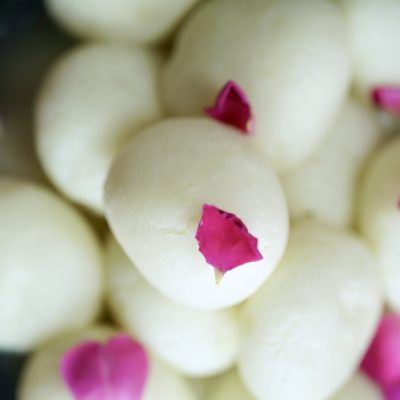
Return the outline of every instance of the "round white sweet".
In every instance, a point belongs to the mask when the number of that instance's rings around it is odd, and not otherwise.
[[[66,195],[73,200],[101,214],[103,207],[103,186],[108,169],[115,154],[135,131],[142,128],[160,116],[159,96],[157,87],[158,63],[154,55],[142,49],[110,44],[89,44],[74,49],[58,61],[48,75],[41,90],[36,111],[36,137],[38,154],[45,170],[55,185]]]
[[[254,400],[254,397],[250,395],[250,394],[243,384],[236,370],[233,370],[222,376],[213,386],[206,400]]]
[[[276,273],[246,304],[243,316],[244,338],[239,357],[239,370],[244,383],[256,398],[280,400],[294,399],[303,400],[318,400],[328,398],[350,377],[357,367],[375,331],[381,311],[381,295],[377,267],[372,256],[363,242],[350,234],[315,222],[305,222],[292,228],[286,253]]]
[[[92,340],[104,342],[116,333],[113,328],[104,326],[95,326],[85,331],[77,333],[52,341],[35,352],[28,361],[23,371],[18,390],[18,400],[74,400],[73,396],[63,382],[59,374],[61,356],[70,348],[81,341],[88,340]],[[175,400],[195,400],[190,388],[186,382],[172,370],[154,357],[150,355],[150,363],[149,374],[144,393],[143,400],[158,400],[162,399]]]
[[[89,227],[78,213],[62,200],[40,186],[11,178],[0,177],[0,348],[17,351],[29,350],[53,335],[88,324],[96,317],[99,311],[103,289],[103,259],[97,239]]]
[[[315,0],[223,0],[205,3],[186,24],[178,36],[176,46],[163,74],[163,94],[168,110],[175,115],[191,115],[202,112],[205,107],[212,105],[219,90],[229,80],[235,80],[248,96],[254,113],[257,135],[255,141],[260,150],[265,153],[279,170],[285,170],[300,163],[313,152],[326,134],[344,101],[350,78],[351,65],[345,23],[337,8],[327,1]]]
[[[207,119],[191,119],[187,118],[162,121],[139,133],[115,160],[107,180],[105,194],[105,208],[108,221],[121,246],[144,277],[166,296],[177,302],[199,308],[212,309],[227,307],[240,302],[255,292],[274,270],[286,246],[288,226],[286,205],[280,185],[275,173],[266,162],[251,150],[252,138],[226,126]],[[195,236],[205,202],[237,215],[258,240],[258,248],[265,259],[244,265],[227,272],[219,285],[215,283],[214,268],[206,262],[199,250]]]
[[[375,384],[368,378],[364,374],[357,372],[346,384],[338,393],[331,398],[331,400],[385,400],[383,395]]]
[[[389,142],[379,150],[366,169],[360,192],[358,208],[359,227],[363,235],[369,240],[378,259],[382,272],[386,297],[389,304],[395,311],[400,311],[400,248],[399,244],[400,228],[400,137]]]
[[[45,0],[49,12],[63,27],[72,33],[84,38],[95,39],[126,41],[138,43],[150,43],[164,39],[174,28],[187,11],[195,4],[197,0],[115,0],[111,1],[103,0]]]
[[[237,320],[237,313],[235,309],[215,310],[203,310],[195,309],[173,302],[165,297],[147,283],[128,259],[114,240],[108,242],[106,283],[108,300],[112,314],[126,330],[130,332],[142,342],[149,349],[183,374],[198,377],[213,375],[228,369],[234,362],[237,354],[239,343],[239,324]]]
[[[343,10],[348,23],[348,30],[351,38],[355,67],[355,78],[358,88],[364,95],[368,96],[370,91],[377,85],[387,84],[386,85],[400,84],[400,39],[400,2],[397,0],[337,0]]]
[[[289,212],[292,219],[297,219],[305,217],[314,217],[320,220],[342,227],[350,227],[353,222],[353,213],[356,190],[355,186],[361,169],[371,151],[376,145],[381,136],[373,115],[365,106],[355,100],[349,100],[334,127],[316,152],[304,163],[299,168],[283,175],[282,182],[288,204]]]

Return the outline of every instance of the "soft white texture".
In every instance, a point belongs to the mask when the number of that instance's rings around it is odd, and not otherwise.
[[[207,309],[223,308],[240,302],[255,292],[273,271],[281,257],[286,245],[288,225],[287,209],[279,181],[270,166],[251,149],[252,138],[241,135],[238,131],[208,119],[182,119],[162,121],[136,135],[114,162],[107,180],[105,192],[105,205],[107,219],[119,243],[140,272],[150,283],[172,300],[190,306]],[[195,235],[201,216],[204,202],[237,215],[258,240],[258,247],[264,259],[260,261],[243,265],[226,273],[220,284],[215,283],[214,268],[206,262],[199,250]]]
[[[82,0],[46,0],[47,7],[51,15],[68,31],[84,38],[128,41],[138,43],[149,43],[165,39],[188,10],[195,4],[197,0]]]
[[[384,397],[376,385],[362,373],[358,372],[344,385],[345,386],[330,399],[332,400],[384,400]]]
[[[159,96],[157,87],[158,63],[153,54],[141,49],[113,44],[89,44],[74,49],[61,58],[53,67],[45,81],[39,97],[36,112],[36,137],[38,154],[45,170],[55,185],[66,195],[73,200],[101,214],[103,207],[103,186],[108,169],[115,154],[135,131],[142,128],[160,116]]]
[[[355,78],[358,88],[364,95],[368,96],[370,91],[377,85],[388,84],[400,84],[400,0],[338,0],[346,17],[351,40],[355,66]]]
[[[53,335],[88,324],[97,316],[103,292],[103,259],[97,239],[92,231],[83,219],[72,207],[50,192],[38,185],[6,177],[0,177],[0,348],[17,351],[29,350]]]
[[[378,151],[367,167],[359,195],[358,213],[359,219],[359,227],[363,235],[369,240],[376,255],[381,268],[384,284],[385,294],[390,307],[400,313],[400,248],[399,244],[400,228],[400,137],[389,142]]]
[[[104,342],[111,338],[116,332],[114,328],[103,326],[95,326],[84,331],[60,338],[49,343],[36,351],[29,359],[24,368],[20,382],[18,392],[18,400],[73,400],[74,398],[62,381],[59,371],[59,367],[62,356],[68,349],[82,341],[89,340]],[[148,379],[142,400],[195,400],[190,388],[186,382],[171,369],[151,355]]]
[[[353,212],[356,189],[356,184],[361,168],[364,164],[367,157],[376,145],[381,136],[373,115],[366,107],[354,100],[349,100],[343,110],[336,124],[318,149],[297,169],[283,175],[282,182],[288,204],[291,219],[298,219],[304,217],[312,217],[341,227],[350,227],[353,222]]]
[[[317,400],[326,399],[345,383],[356,369],[374,333],[379,319],[381,307],[381,295],[377,267],[372,256],[364,243],[350,234],[315,222],[304,222],[291,229],[288,247],[278,269],[267,283],[245,304],[243,320],[244,337],[238,363],[241,376],[245,384],[257,399],[290,400]]]
[[[239,343],[239,326],[235,309],[216,310],[204,310],[194,309],[171,301],[147,283],[128,259],[114,240],[109,240],[107,251],[107,268],[106,281],[108,300],[112,314],[121,324],[127,330],[140,340],[145,346],[183,374],[198,377],[212,375],[223,371],[232,366],[237,354]]]
[[[324,0],[223,0],[205,3],[187,22],[178,35],[173,54],[166,66],[163,76],[163,94],[167,107],[173,115],[191,115],[199,113],[206,107],[213,104],[220,89],[229,80],[233,79],[242,87],[249,98],[255,116],[256,134],[255,142],[260,151],[267,155],[279,170],[286,170],[299,164],[314,151],[330,128],[345,98],[350,78],[351,65],[345,23],[336,6]]]
[[[209,395],[207,396],[207,400],[254,400],[254,397],[252,397],[243,384],[236,370],[233,370],[224,375],[215,383],[210,391]]]

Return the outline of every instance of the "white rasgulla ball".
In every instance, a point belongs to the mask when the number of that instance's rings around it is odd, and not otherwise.
[[[52,16],[67,30],[80,37],[94,39],[128,41],[138,43],[151,43],[165,39],[176,26],[187,11],[195,4],[197,0],[115,0],[111,1],[105,0],[46,0],[47,9]]]
[[[202,112],[205,107],[212,105],[219,90],[229,80],[236,81],[249,98],[254,115],[257,135],[255,141],[258,148],[267,155],[280,171],[296,166],[312,153],[328,131],[345,99],[350,79],[351,62],[345,23],[336,6],[326,1],[316,0],[223,0],[206,3],[190,18],[179,33],[174,51],[163,72],[163,95],[169,112],[175,115],[191,115]]]
[[[50,337],[65,331],[78,328],[92,322],[99,312],[103,291],[103,258],[97,238],[82,217],[68,204],[47,190],[35,184],[3,176],[0,181],[0,347],[6,350],[21,351],[29,350]]]
[[[361,92],[366,95],[377,85],[400,84],[400,2],[397,0],[338,0],[347,20],[351,40],[354,59],[355,76],[356,84]]]
[[[331,224],[344,227],[350,227],[353,222],[353,213],[356,190],[356,183],[359,177],[360,171],[370,153],[376,146],[381,136],[373,115],[367,108],[357,101],[349,99],[334,127],[318,149],[300,166],[296,169],[287,173],[282,176],[282,184],[285,192],[291,219],[297,219],[305,217],[312,217]]]
[[[368,378],[361,372],[357,372],[330,400],[384,400],[384,397],[377,386]]]
[[[60,373],[60,361],[64,353],[73,346],[83,341],[92,340],[100,342],[105,342],[111,338],[116,332],[113,328],[106,326],[94,326],[81,332],[55,339],[38,349],[28,360],[23,370],[18,389],[18,400],[75,400],[62,380]],[[194,397],[188,384],[174,371],[156,358],[150,355],[150,365],[148,378],[142,400],[194,400]]]
[[[287,209],[278,178],[272,168],[250,148],[253,138],[241,134],[235,130],[209,119],[182,118],[162,121],[136,135],[114,162],[107,180],[105,192],[105,206],[107,219],[119,243],[140,272],[150,283],[173,301],[198,308],[211,309],[227,307],[240,302],[254,293],[274,270],[285,249],[288,231]],[[226,273],[220,284],[215,283],[214,268],[206,262],[199,250],[195,237],[204,204],[210,204],[229,213],[233,213],[243,221],[250,233],[258,239],[258,248],[264,258],[260,261],[240,266]]]
[[[360,191],[358,207],[359,228],[371,244],[380,265],[383,277],[385,294],[390,307],[400,313],[400,248],[399,244],[400,230],[400,137],[389,142],[376,153],[366,169]]]
[[[232,370],[221,377],[219,379],[213,386],[206,400],[254,400],[254,397],[250,395],[250,394],[242,382],[241,379],[236,370]]]
[[[214,375],[231,367],[235,360],[239,345],[239,326],[236,309],[212,310],[205,310],[195,309],[171,301],[147,283],[132,264],[114,240],[109,240],[107,248],[107,265],[106,278],[107,296],[112,314],[126,330],[130,332],[142,342],[145,346],[183,374],[198,377]]]
[[[40,93],[36,110],[36,143],[39,157],[46,172],[55,185],[69,198],[101,214],[103,206],[103,187],[107,172],[115,154],[134,132],[160,117],[160,108],[157,78],[159,62],[154,55],[143,49],[113,44],[90,44],[78,47],[67,53],[55,64],[46,78]]]
[[[294,399],[303,400],[318,400],[325,399],[334,393],[355,371],[375,331],[381,311],[381,291],[378,274],[378,268],[366,245],[362,241],[345,231],[308,221],[294,227],[291,232],[288,247],[280,265],[272,277],[245,305],[243,313],[243,340],[238,363],[241,376],[245,384],[256,398],[280,400]]]

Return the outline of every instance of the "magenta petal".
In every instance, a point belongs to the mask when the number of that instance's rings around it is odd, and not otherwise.
[[[400,382],[399,384],[391,388],[386,390],[385,396],[385,400],[400,400]]]
[[[378,384],[385,393],[389,390],[393,390],[394,387],[398,387],[400,383],[400,316],[395,314],[385,314],[380,323],[375,336],[362,362],[361,367],[368,376]]]
[[[382,109],[396,114],[400,114],[400,87],[390,86],[382,86],[374,89],[372,93],[372,98],[374,102],[378,107]]]
[[[208,264],[212,265],[219,272],[224,273],[246,263],[260,260],[263,258],[257,247],[258,241],[255,237],[250,234],[242,221],[233,214],[221,210],[211,205],[204,204],[201,219],[196,234],[196,239],[199,244],[199,250],[205,258]]]
[[[61,374],[65,383],[68,387],[76,400],[141,400],[147,379],[149,366],[147,356],[143,347],[126,335],[116,335],[104,346],[96,342],[84,342],[70,349],[63,357],[61,363]]]
[[[253,133],[254,124],[250,105],[247,97],[238,84],[231,80],[223,87],[218,96],[214,107],[205,109],[207,115],[216,120],[229,125],[233,126],[246,134],[250,134]]]

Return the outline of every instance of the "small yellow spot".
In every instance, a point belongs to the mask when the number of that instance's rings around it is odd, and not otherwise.
[[[216,269],[215,270],[215,282],[218,286],[219,285],[224,275],[224,272],[220,271]]]

